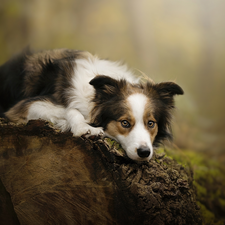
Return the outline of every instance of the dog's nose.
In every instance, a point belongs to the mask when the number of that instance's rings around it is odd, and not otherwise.
[[[143,158],[147,158],[150,154],[150,149],[146,146],[139,146],[141,147],[137,149],[137,153],[139,157]]]

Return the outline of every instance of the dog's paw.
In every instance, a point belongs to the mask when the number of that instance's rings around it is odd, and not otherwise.
[[[82,136],[87,138],[91,136],[96,136],[103,137],[104,135],[104,133],[103,128],[99,127],[93,127],[89,125],[84,123],[85,124],[80,124],[77,126],[72,128],[71,130],[74,136]]]
[[[89,129],[88,129],[87,133],[86,133],[83,135],[81,136],[85,136],[87,138],[93,136],[97,136],[101,138],[104,137],[104,133],[103,128],[99,127],[91,127],[91,125]]]

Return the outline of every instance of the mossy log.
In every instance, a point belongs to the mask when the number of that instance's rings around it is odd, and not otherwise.
[[[7,218],[13,218],[8,224],[34,225],[49,224],[79,224],[83,225],[90,224],[99,225],[112,224],[116,225],[135,224],[167,225],[201,224],[201,216],[195,200],[195,195],[191,170],[183,167],[164,155],[156,153],[150,162],[138,163],[128,159],[117,143],[108,138],[102,139],[87,139],[79,137],[73,137],[70,132],[63,133],[51,127],[49,123],[40,120],[30,121],[26,124],[16,125],[0,119],[0,178],[6,190],[0,193],[0,221],[9,221]]]

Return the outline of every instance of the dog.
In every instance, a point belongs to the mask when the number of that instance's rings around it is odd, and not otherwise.
[[[153,154],[153,149],[159,145],[163,140],[172,138],[171,129],[171,117],[174,106],[174,95],[183,95],[183,89],[173,82],[154,83],[153,81],[148,81],[142,82],[125,65],[107,60],[100,59],[89,52],[65,49],[60,49],[35,52],[27,49],[15,56],[0,67],[0,109],[3,115],[11,121],[17,123],[25,123],[30,120],[43,119],[52,122],[54,126],[64,132],[70,130],[74,136],[83,136],[87,137],[94,136],[107,136],[119,142],[130,159],[137,161],[149,161]]]

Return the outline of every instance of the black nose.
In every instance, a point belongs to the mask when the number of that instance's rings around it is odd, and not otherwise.
[[[150,154],[150,149],[146,146],[139,146],[141,147],[137,149],[138,156],[142,158],[145,158],[149,156]]]

